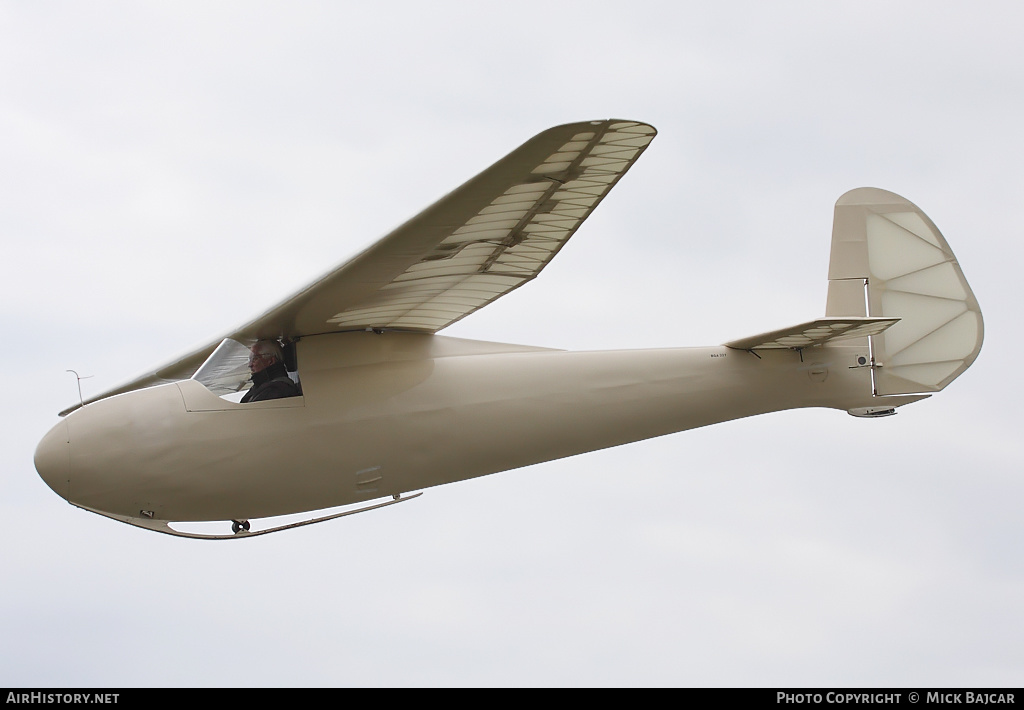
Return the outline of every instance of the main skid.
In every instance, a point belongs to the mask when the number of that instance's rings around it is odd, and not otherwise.
[[[390,500],[372,505],[287,524],[259,530],[250,530],[250,520],[238,520],[224,521],[231,523],[233,534],[208,534],[180,531],[171,527],[171,523],[180,523],[184,521],[173,521],[113,514],[72,503],[80,508],[127,524],[161,533],[184,538],[211,540],[224,540],[250,538],[314,524],[385,507],[411,500],[422,495],[423,491],[410,495],[395,494]]]

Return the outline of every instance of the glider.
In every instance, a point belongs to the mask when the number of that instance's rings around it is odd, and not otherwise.
[[[165,365],[65,410],[37,447],[34,464],[45,483],[72,505],[133,525],[183,537],[237,540],[406,501],[426,488],[752,415],[800,407],[829,407],[864,417],[881,417],[943,389],[976,359],[984,337],[981,310],[946,240],[922,210],[900,196],[876,188],[853,189],[836,202],[825,317],[715,346],[631,351],[579,352],[451,338],[437,333],[536,277],[647,148],[657,131],[641,121],[605,120],[563,125],[545,130],[347,262],[241,327]],[[293,396],[244,403],[254,343],[270,341],[281,352],[279,378],[288,378]],[[184,522],[230,522],[232,532],[188,533]],[[310,518],[256,530],[250,522],[301,512]]]

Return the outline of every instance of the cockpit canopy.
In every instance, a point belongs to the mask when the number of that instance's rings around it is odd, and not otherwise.
[[[226,337],[196,371],[191,379],[198,381],[215,394],[222,396],[234,394],[249,388],[251,384],[249,364],[250,347],[257,341],[251,340],[244,343]]]

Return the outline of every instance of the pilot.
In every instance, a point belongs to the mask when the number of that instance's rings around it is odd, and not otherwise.
[[[288,375],[284,362],[283,350],[278,342],[271,340],[259,340],[250,348],[249,365],[253,385],[240,401],[244,403],[290,397],[301,395],[301,389]]]

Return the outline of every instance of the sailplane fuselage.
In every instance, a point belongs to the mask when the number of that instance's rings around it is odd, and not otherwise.
[[[36,466],[50,487],[73,504],[117,516],[196,521],[260,518],[362,502],[747,416],[798,407],[821,406],[848,409],[872,405],[870,370],[856,365],[863,346],[843,345],[752,353],[721,346],[630,351],[570,352],[468,341],[427,334],[354,332],[307,337],[298,342],[298,364],[304,396],[246,404],[225,401],[191,379],[97,400],[66,417],[39,443]]]

